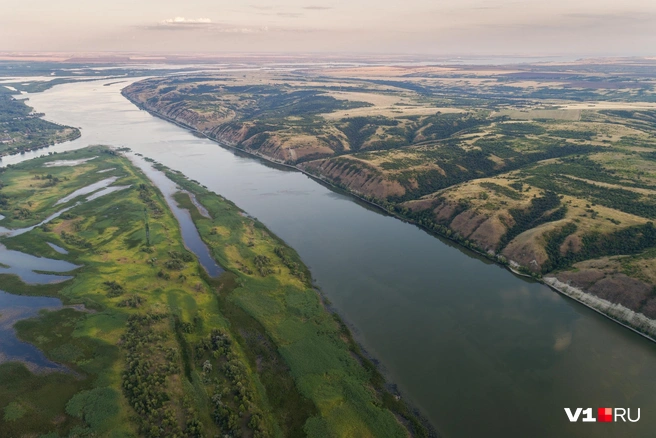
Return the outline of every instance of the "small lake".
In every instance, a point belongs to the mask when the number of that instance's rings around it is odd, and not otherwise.
[[[62,308],[62,302],[55,298],[22,296],[10,294],[0,290],[0,363],[17,361],[23,363],[33,372],[56,371],[67,371],[66,367],[51,361],[37,348],[31,344],[22,341],[17,338],[13,326],[18,321],[38,316],[41,309],[54,310]]]
[[[90,158],[74,160],[61,160],[51,161],[45,164],[45,167],[60,167],[77,166],[86,162],[94,159],[98,157],[92,157]]]
[[[128,185],[124,185],[126,186],[116,186],[106,187],[100,190],[86,198],[86,202],[92,201],[106,195],[126,189],[132,187]]]

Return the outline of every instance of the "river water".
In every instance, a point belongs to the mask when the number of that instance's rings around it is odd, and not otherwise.
[[[299,252],[320,287],[352,329],[357,340],[361,342],[403,394],[445,437],[569,437],[654,436],[656,425],[656,345],[538,283],[519,278],[502,268],[430,235],[416,227],[370,209],[350,197],[335,192],[297,172],[241,156],[137,109],[119,94],[126,83],[103,86],[101,81],[59,85],[43,93],[30,95],[30,104],[52,121],[82,128],[82,137],[70,143],[56,146],[45,151],[74,149],[92,144],[125,146],[189,176],[232,201],[257,218]],[[631,424],[569,423],[563,408],[621,407],[641,410],[641,421]],[[41,151],[3,159],[3,164],[15,162],[45,153]]]

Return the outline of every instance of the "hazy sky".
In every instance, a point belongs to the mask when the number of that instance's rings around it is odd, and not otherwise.
[[[535,55],[558,54],[595,55],[656,55],[656,0],[368,0],[283,0],[277,1],[167,0],[0,0],[0,51],[126,51],[181,52],[347,52],[465,54],[522,54]]]

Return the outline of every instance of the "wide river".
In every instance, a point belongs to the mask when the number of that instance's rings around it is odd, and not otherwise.
[[[639,437],[654,437],[656,432],[656,345],[540,284],[519,278],[505,269],[432,236],[417,227],[374,211],[348,196],[336,193],[298,172],[282,169],[252,158],[242,156],[141,111],[119,94],[126,83],[103,86],[101,81],[60,85],[29,97],[31,106],[53,121],[82,128],[81,139],[48,149],[61,151],[93,144],[126,146],[183,173],[229,199],[260,220],[301,254],[317,283],[355,333],[356,338],[379,363],[390,381],[396,383],[404,397],[420,410],[445,437]],[[633,418],[640,407],[642,417],[638,423],[569,423],[564,408],[579,408],[613,407],[631,408]],[[4,158],[5,165],[45,153],[39,153]]]

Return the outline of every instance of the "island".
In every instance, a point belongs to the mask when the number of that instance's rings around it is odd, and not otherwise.
[[[429,436],[430,432],[396,393],[390,392],[384,378],[353,339],[348,329],[312,284],[310,273],[293,249],[229,201],[181,175],[125,149],[95,146],[70,152],[56,153],[0,169],[0,251],[41,260],[41,264],[13,264],[8,256],[0,267],[0,285],[4,293],[44,298],[41,312],[15,322],[16,336],[45,355],[40,363],[10,359],[0,364],[0,428],[6,436],[133,436],[162,437]],[[180,227],[190,227],[218,267],[212,270],[183,235]],[[156,183],[165,179],[173,189],[167,190]],[[1,312],[13,312],[10,305]]]

